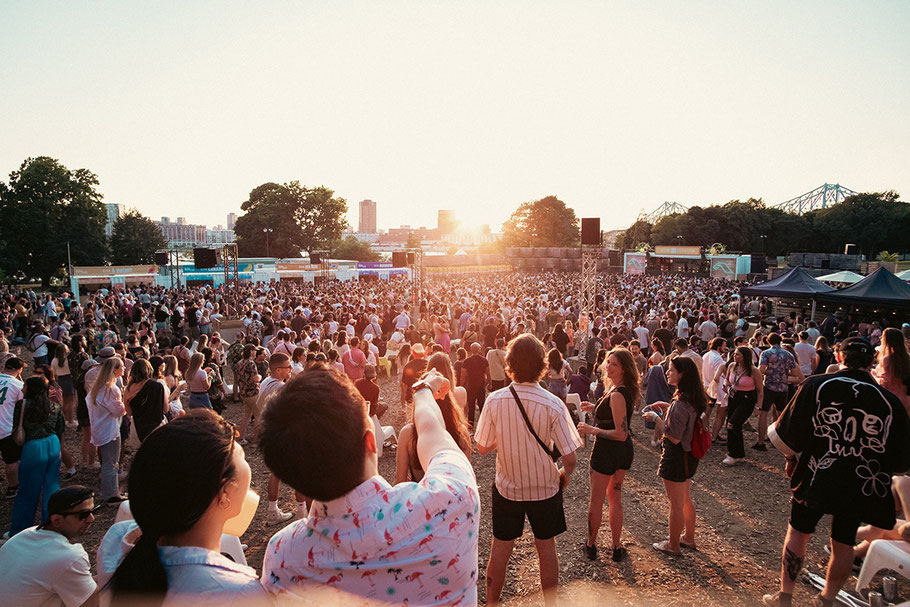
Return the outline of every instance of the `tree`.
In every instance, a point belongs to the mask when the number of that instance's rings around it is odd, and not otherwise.
[[[112,265],[150,264],[154,262],[154,251],[167,247],[167,243],[158,225],[135,209],[131,209],[114,223],[110,241],[110,257]]]
[[[635,223],[618,236],[615,243],[616,248],[621,251],[634,249],[641,242],[651,243],[651,233],[652,225],[645,219],[638,219]]]
[[[44,156],[25,160],[17,171],[11,173],[7,184],[0,182],[0,248],[0,267],[15,280],[38,278],[45,287],[49,285],[50,277],[67,264],[67,244],[69,244],[72,262],[76,265],[98,265],[104,262],[106,255],[106,238],[104,230],[107,217],[101,194],[95,189],[99,181],[93,173],[85,169],[69,170],[53,158]]]
[[[301,251],[310,252],[329,248],[331,244],[339,240],[347,224],[345,220],[347,205],[343,198],[335,198],[333,191],[324,187],[308,188],[295,181],[280,185],[272,182],[263,184],[252,190],[247,201],[240,206],[245,213],[238,218],[234,228],[240,256],[263,256],[270,253],[273,257],[301,257]]]
[[[828,250],[836,244],[839,249],[846,243],[856,243],[861,252],[871,259],[882,249],[904,252],[910,250],[910,205],[899,201],[899,195],[893,191],[888,192],[856,194],[835,205],[807,213],[805,217],[811,224],[813,251]]]
[[[577,246],[579,242],[579,222],[575,212],[555,196],[551,195],[538,200],[522,203],[503,225],[503,236],[506,246],[515,247],[566,247]]]
[[[367,262],[380,261],[380,254],[372,249],[369,243],[359,240],[353,236],[347,236],[345,239],[337,241],[330,249],[330,256],[336,259],[353,260]]]

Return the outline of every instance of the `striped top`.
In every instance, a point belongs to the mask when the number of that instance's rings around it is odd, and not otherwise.
[[[495,484],[500,494],[507,499],[515,501],[537,501],[550,498],[559,491],[558,469],[531,434],[508,387],[490,393],[480,415],[475,432],[475,439],[480,446],[497,449]],[[583,443],[564,403],[557,397],[535,383],[512,383],[538,436],[551,450],[554,443],[562,454],[575,452]]]

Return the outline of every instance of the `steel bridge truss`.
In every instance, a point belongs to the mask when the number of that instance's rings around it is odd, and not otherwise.
[[[800,215],[810,211],[826,208],[832,205],[843,201],[847,197],[858,193],[838,184],[825,184],[807,193],[792,199],[772,206],[784,211],[795,213]]]
[[[677,202],[671,202],[669,201],[664,203],[659,207],[646,216],[646,220],[653,225],[660,219],[666,216],[679,213],[686,213],[688,209],[687,207]]]

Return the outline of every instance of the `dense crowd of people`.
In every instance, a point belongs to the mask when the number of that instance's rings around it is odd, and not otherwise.
[[[799,309],[776,316],[772,300],[740,297],[736,282],[687,276],[601,275],[593,312],[580,309],[580,275],[569,273],[502,273],[438,277],[426,283],[419,299],[407,281],[244,284],[227,287],[102,289],[81,297],[6,288],[0,298],[0,445],[13,516],[0,553],[0,585],[22,605],[56,596],[65,605],[151,595],[157,602],[253,600],[343,592],[381,601],[416,604],[476,604],[480,574],[477,541],[481,499],[491,500],[493,538],[485,576],[487,604],[498,604],[514,543],[530,522],[546,604],[555,602],[559,568],[554,538],[567,529],[562,497],[578,464],[576,451],[592,440],[587,538],[581,550],[594,561],[606,502],[613,562],[628,557],[623,542],[622,485],[635,457],[632,420],[642,416],[652,445],[661,449],[659,470],[669,506],[668,535],[652,548],[675,556],[697,547],[696,508],[689,488],[709,442],[725,445],[724,465],[737,466],[747,458],[743,428],[755,423],[754,450],[765,451],[769,441],[783,453],[794,491],[789,531],[784,543],[780,592],[763,597],[767,604],[788,606],[809,538],[822,514],[834,514],[828,585],[817,600],[830,604],[868,540],[881,536],[910,538],[907,520],[910,412],[910,325],[888,326],[888,319],[838,312],[817,323]],[[271,473],[267,491],[267,523],[287,523],[269,540],[261,574],[220,554],[221,537],[255,501],[243,448],[256,445]],[[73,540],[91,524],[96,507],[128,501],[131,518],[109,528],[97,557],[97,579],[91,577],[86,553]],[[496,452],[495,484],[488,496],[479,491],[470,459],[475,452]],[[59,489],[78,468],[98,468],[100,495],[76,484]],[[377,378],[380,369],[400,385],[400,402],[382,402]],[[395,479],[382,478],[376,464],[384,446],[396,446]],[[277,507],[282,482],[295,490],[297,513]],[[382,425],[392,407],[405,407],[408,421],[400,428]],[[61,444],[65,431],[80,432],[80,453],[69,453]],[[37,569],[12,581],[16,566],[25,552]],[[241,412],[236,428],[220,416],[231,405]]]

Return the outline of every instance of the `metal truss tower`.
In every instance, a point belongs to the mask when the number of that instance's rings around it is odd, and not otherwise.
[[[591,320],[593,321],[596,304],[597,262],[600,255],[600,247],[582,248],[582,271],[581,313],[586,315]]]
[[[646,219],[649,223],[654,224],[661,218],[670,215],[678,213],[685,213],[688,209],[687,207],[677,202],[672,202],[668,201],[663,203],[662,205],[647,215]]]
[[[239,264],[238,245],[234,243],[229,243],[224,245],[222,253],[222,261],[224,269],[225,283],[226,287],[233,284],[235,286],[239,284]]]
[[[838,184],[825,184],[807,193],[787,201],[772,206],[786,212],[792,212],[800,215],[813,210],[826,208],[832,205],[842,201],[847,197],[858,193]]]

